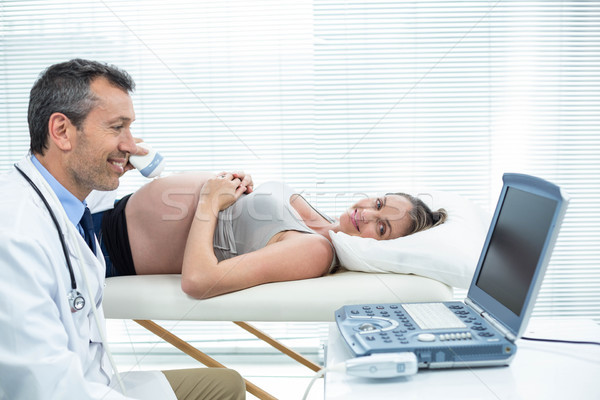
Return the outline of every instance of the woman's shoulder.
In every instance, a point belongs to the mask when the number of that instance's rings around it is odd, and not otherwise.
[[[306,267],[314,270],[314,276],[321,276],[332,271],[337,266],[337,259],[334,248],[330,241],[325,237],[319,234],[306,234],[306,233],[290,231],[284,240],[294,241],[294,247],[300,250],[295,258],[303,263]],[[301,249],[312,249],[308,252]]]

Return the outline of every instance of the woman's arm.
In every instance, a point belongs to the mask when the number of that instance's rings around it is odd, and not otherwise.
[[[211,179],[205,185],[201,193],[196,212],[188,237],[185,250],[182,271],[182,290],[194,298],[206,298],[270,282],[303,279],[320,276],[327,272],[333,257],[333,251],[327,239],[322,236],[291,231],[285,232],[278,241],[256,251],[238,256],[219,262],[214,254],[213,245],[213,237],[217,222],[218,212],[234,202],[241,194],[236,186],[240,180],[230,180],[230,175],[225,179]]]
[[[186,251],[191,257],[184,257],[184,264],[182,274],[182,288],[184,292],[193,297],[202,299],[247,288],[265,283],[313,278],[324,275],[328,270],[333,257],[333,251],[329,242],[320,235],[289,231],[290,235],[283,240],[268,245],[256,251],[218,262],[211,248],[210,253],[205,250],[196,252],[193,246],[187,246]]]

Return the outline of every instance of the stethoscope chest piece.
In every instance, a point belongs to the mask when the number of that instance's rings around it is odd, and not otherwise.
[[[68,298],[72,314],[78,311],[83,309],[85,306],[85,300],[82,294],[76,290],[71,290],[68,294],[67,298]]]

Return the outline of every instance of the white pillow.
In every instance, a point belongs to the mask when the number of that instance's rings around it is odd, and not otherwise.
[[[412,194],[420,198],[433,210],[444,208],[449,213],[446,222],[436,227],[407,236],[391,240],[378,240],[348,235],[340,232],[330,233],[340,264],[347,269],[355,271],[414,274],[432,278],[454,287],[468,288],[481,253],[482,246],[488,230],[491,216],[469,200],[454,193],[438,191],[420,191]]]

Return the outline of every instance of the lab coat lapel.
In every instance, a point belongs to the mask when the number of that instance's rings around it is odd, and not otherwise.
[[[88,247],[85,241],[81,235],[73,235],[68,233],[73,229],[67,225],[70,223],[63,208],[55,194],[49,187],[47,183],[30,159],[31,155],[27,155],[16,164],[34,183],[40,190],[50,205],[53,211],[57,217],[58,223],[63,233],[68,244],[68,252],[73,259],[79,261],[79,257],[78,253],[75,249],[75,245],[80,247],[84,262],[94,264],[97,268],[102,268],[104,264],[99,250],[96,257],[91,251],[83,251]],[[101,248],[96,241],[96,249]],[[40,204],[42,208],[46,207],[42,204],[40,198]],[[88,252],[91,257],[86,257]]]
[[[64,236],[78,286],[85,289],[85,281],[82,276],[80,268],[85,265],[88,279],[91,288],[103,286],[105,273],[105,261],[100,249],[100,245],[96,241],[96,247],[98,250],[96,255],[90,250],[82,236],[76,232],[74,227],[68,218],[65,211],[54,192],[49,186],[30,159],[29,154],[16,164],[34,183],[40,190],[50,205],[57,218],[60,227]],[[101,309],[102,291],[100,290],[94,293],[89,293],[90,298],[93,298],[96,305]],[[46,209],[40,198],[40,207]]]

